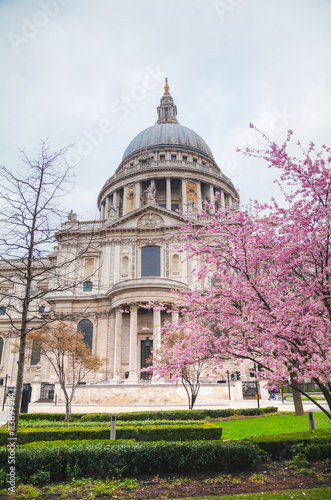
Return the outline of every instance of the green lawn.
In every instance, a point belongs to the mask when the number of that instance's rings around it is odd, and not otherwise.
[[[251,437],[251,436],[281,433],[301,431],[309,430],[308,415],[300,416],[296,416],[293,414],[278,414],[278,415],[245,419],[217,422],[215,423],[223,428],[222,439],[242,439]],[[316,425],[316,429],[326,428],[331,430],[331,421],[324,413],[315,413],[314,417]]]
[[[182,500],[248,500],[289,500],[293,499],[318,500],[331,500],[331,488],[326,487],[324,488],[307,489],[293,490],[289,490],[285,492],[270,492],[253,494],[235,495],[230,496],[226,495],[221,497],[199,497],[187,499]]]

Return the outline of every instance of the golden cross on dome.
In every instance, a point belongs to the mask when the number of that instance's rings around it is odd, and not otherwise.
[[[165,78],[166,83],[164,87],[165,92],[163,93],[168,94],[169,94],[169,88],[170,88],[168,84],[168,78]]]

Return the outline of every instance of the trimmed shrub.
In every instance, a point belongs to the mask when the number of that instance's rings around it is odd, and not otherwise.
[[[56,422],[65,421],[65,414],[63,413],[24,413],[19,415],[19,420],[24,421],[46,420],[50,422]],[[80,413],[76,414],[72,414],[72,421],[76,421],[81,419],[84,415],[87,415],[84,413]]]
[[[18,447],[16,451],[17,462],[16,471],[18,476],[22,482],[29,483],[31,477],[35,477],[36,481],[43,479],[51,482],[68,480],[73,478],[133,476],[148,474],[202,472],[250,469],[261,463],[261,451],[254,443],[242,442],[196,441],[189,442],[126,443],[115,446],[107,444],[89,444],[68,446],[32,447]],[[0,450],[0,467],[5,468],[7,463],[7,451],[3,446]]]
[[[221,439],[222,432],[222,428],[211,424],[206,425],[174,426],[173,425],[147,426],[140,427],[136,426],[125,426],[117,427],[115,436],[119,439],[134,439],[137,441],[174,441],[197,440],[212,440]],[[87,427],[84,428],[74,427],[69,428],[41,428],[21,429],[18,433],[18,443],[19,445],[37,441],[72,440],[81,440],[110,439],[110,427],[99,427],[95,428]],[[6,445],[8,434],[6,429],[0,430],[0,445]]]
[[[251,437],[248,441],[256,444],[264,451],[271,455],[273,458],[280,459],[287,457],[291,457],[295,451],[292,447],[300,443],[310,443],[317,441],[320,443],[331,443],[331,430],[327,429],[320,429],[318,430],[313,430],[298,432],[268,435],[256,436]]]
[[[312,442],[302,447],[300,451],[307,459],[319,461],[319,460],[330,459],[331,455],[331,438],[330,441],[320,442]]]
[[[109,427],[110,422],[101,422],[97,421],[89,422],[73,422],[69,423],[65,422],[56,422],[42,421],[26,421],[18,423],[20,429],[36,428],[40,429],[50,427],[54,429],[68,428],[75,427],[85,428],[90,427],[104,427],[108,424]],[[205,423],[205,421],[188,420],[182,421],[155,420],[155,421],[148,420],[144,421],[136,421],[132,423],[117,420],[116,426],[126,426],[130,425],[141,426],[147,426],[168,425],[183,426],[194,425],[198,425],[203,426]]]
[[[20,448],[30,448],[53,447],[63,447],[77,445],[88,445],[92,443],[94,445],[99,444],[112,446],[122,444],[132,443],[136,443],[135,439],[129,440],[122,440],[118,439],[109,441],[109,439],[103,440],[97,440],[99,439],[91,441],[89,440],[65,440],[45,441],[31,442],[20,446]]]
[[[274,413],[278,411],[277,407],[269,407],[265,408],[260,408],[237,410],[233,409],[213,410],[186,410],[164,411],[158,411],[123,413],[116,414],[117,420],[123,421],[160,420],[204,420],[207,418],[225,418],[236,415],[261,415],[267,413]],[[82,422],[93,421],[105,421],[109,422],[111,418],[111,413],[96,413],[94,414],[86,414],[80,418]]]
[[[124,421],[164,420],[204,420],[207,418],[225,418],[236,415],[259,415],[267,413],[274,413],[278,411],[277,407],[269,407],[265,408],[258,408],[237,410],[231,409],[199,410],[186,410],[164,411],[149,411],[141,412],[117,413],[117,420]],[[25,414],[20,414],[20,421],[29,421],[44,420],[52,422],[65,422],[65,415],[61,413],[27,413]],[[111,418],[111,413],[97,413],[93,414],[87,413],[74,413],[72,416],[72,422],[82,421],[83,422],[101,421],[110,422]]]

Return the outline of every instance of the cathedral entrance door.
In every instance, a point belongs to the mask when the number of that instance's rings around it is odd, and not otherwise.
[[[145,340],[141,340],[141,370],[142,368],[146,368],[153,365],[153,356],[152,352],[153,346],[153,341],[150,341],[151,346],[146,346],[145,344]],[[140,378],[146,380],[150,380],[152,376],[152,374],[143,372],[140,374]]]

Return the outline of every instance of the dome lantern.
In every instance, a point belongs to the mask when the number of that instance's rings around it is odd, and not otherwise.
[[[157,124],[166,123],[178,123],[176,118],[177,116],[177,108],[174,103],[172,97],[169,92],[168,78],[165,78],[166,83],[164,87],[164,94],[161,99],[160,104],[157,109],[158,115],[158,119]]]

